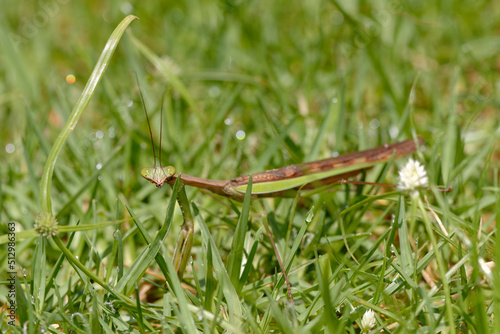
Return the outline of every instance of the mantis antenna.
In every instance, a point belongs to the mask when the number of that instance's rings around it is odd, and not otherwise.
[[[141,88],[140,87],[139,80],[137,74],[138,73],[135,73],[136,79],[138,86],[139,92],[143,107],[146,117],[152,146],[154,158],[154,169],[156,166],[156,156],[153,138],[151,128],[150,122],[146,107]],[[161,131],[160,133],[160,160],[161,158]],[[162,101],[162,107],[163,105],[163,99]],[[161,165],[161,159],[160,161],[160,167]],[[161,127],[161,122],[160,125]]]
[[[163,95],[161,100],[161,104],[160,121],[160,130],[159,147],[159,162],[160,166],[162,169],[163,170],[162,162],[161,158],[161,154],[162,136],[162,127],[163,121],[162,123],[163,109],[164,99],[164,95]]]

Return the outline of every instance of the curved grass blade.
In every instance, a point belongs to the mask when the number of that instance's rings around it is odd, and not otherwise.
[[[241,286],[239,284],[239,278],[241,270],[241,265],[243,257],[245,236],[247,231],[247,226],[250,207],[251,200],[252,182],[252,177],[250,177],[244,200],[243,207],[238,223],[235,230],[231,250],[229,257],[228,273],[230,277],[231,281],[235,287],[237,291],[241,291]]]
[[[110,62],[110,60],[125,30],[131,22],[138,18],[130,14],[119,24],[110,37],[88,81],[68,120],[56,140],[50,152],[46,163],[44,169],[41,182],[41,207],[43,212],[52,214],[51,197],[50,191],[52,178],[56,161],[66,140],[75,127],[95,92],[97,86]]]

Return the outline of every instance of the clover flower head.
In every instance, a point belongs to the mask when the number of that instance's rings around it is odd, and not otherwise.
[[[361,329],[363,333],[366,333],[376,325],[376,322],[375,313],[373,310],[369,310],[364,313],[364,314],[361,321]]]
[[[399,178],[398,189],[404,191],[408,191],[412,197],[417,197],[418,193],[417,189],[428,185],[428,179],[427,174],[423,165],[419,162],[410,158],[406,164],[400,169],[399,174]]]

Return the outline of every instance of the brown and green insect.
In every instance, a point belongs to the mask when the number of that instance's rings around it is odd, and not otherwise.
[[[357,183],[379,185],[381,184],[346,180],[377,164],[386,162],[392,159],[412,154],[423,141],[408,140],[392,144],[388,144],[362,151],[349,153],[336,157],[293,165],[258,173],[252,174],[252,183],[251,194],[253,198],[294,196],[298,190],[310,190],[326,184]],[[201,178],[184,174],[177,174],[173,166],[163,167],[161,163],[161,146],[160,146],[159,167],[156,163],[156,156],[149,119],[142,94],[139,90],[145,112],[150,134],[154,158],[154,167],[141,169],[141,176],[160,188],[166,183],[173,185],[180,176],[182,185],[187,185],[203,189],[222,196],[241,201],[244,197],[247,190],[250,175],[237,177],[230,180],[215,180]],[[178,275],[182,277],[189,258],[193,237],[193,220],[185,190],[183,186],[179,191],[177,200],[182,210],[184,221],[176,246],[173,259]],[[160,145],[162,130],[160,121]]]

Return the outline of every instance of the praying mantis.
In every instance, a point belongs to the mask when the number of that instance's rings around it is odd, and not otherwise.
[[[173,260],[178,276],[182,278],[189,259],[193,238],[194,225],[189,202],[184,187],[185,185],[200,188],[221,196],[240,201],[244,199],[251,176],[252,180],[251,197],[256,198],[293,196],[299,190],[306,189],[313,189],[319,185],[330,184],[353,183],[379,185],[375,183],[346,181],[376,164],[411,154],[424,142],[420,139],[414,140],[412,139],[392,144],[388,144],[362,151],[349,153],[331,158],[298,164],[244,176],[237,177],[230,180],[215,180],[201,178],[184,174],[177,174],[173,166],[163,167],[161,163],[161,138],[162,126],[160,121],[160,146],[159,167],[156,163],[156,156],[149,118],[141,91],[139,90],[149,129],[154,158],[154,166],[150,168],[142,168],[141,176],[160,188],[165,184],[173,185],[179,177],[182,185],[177,196],[177,200],[182,212],[184,220],[175,248]]]

